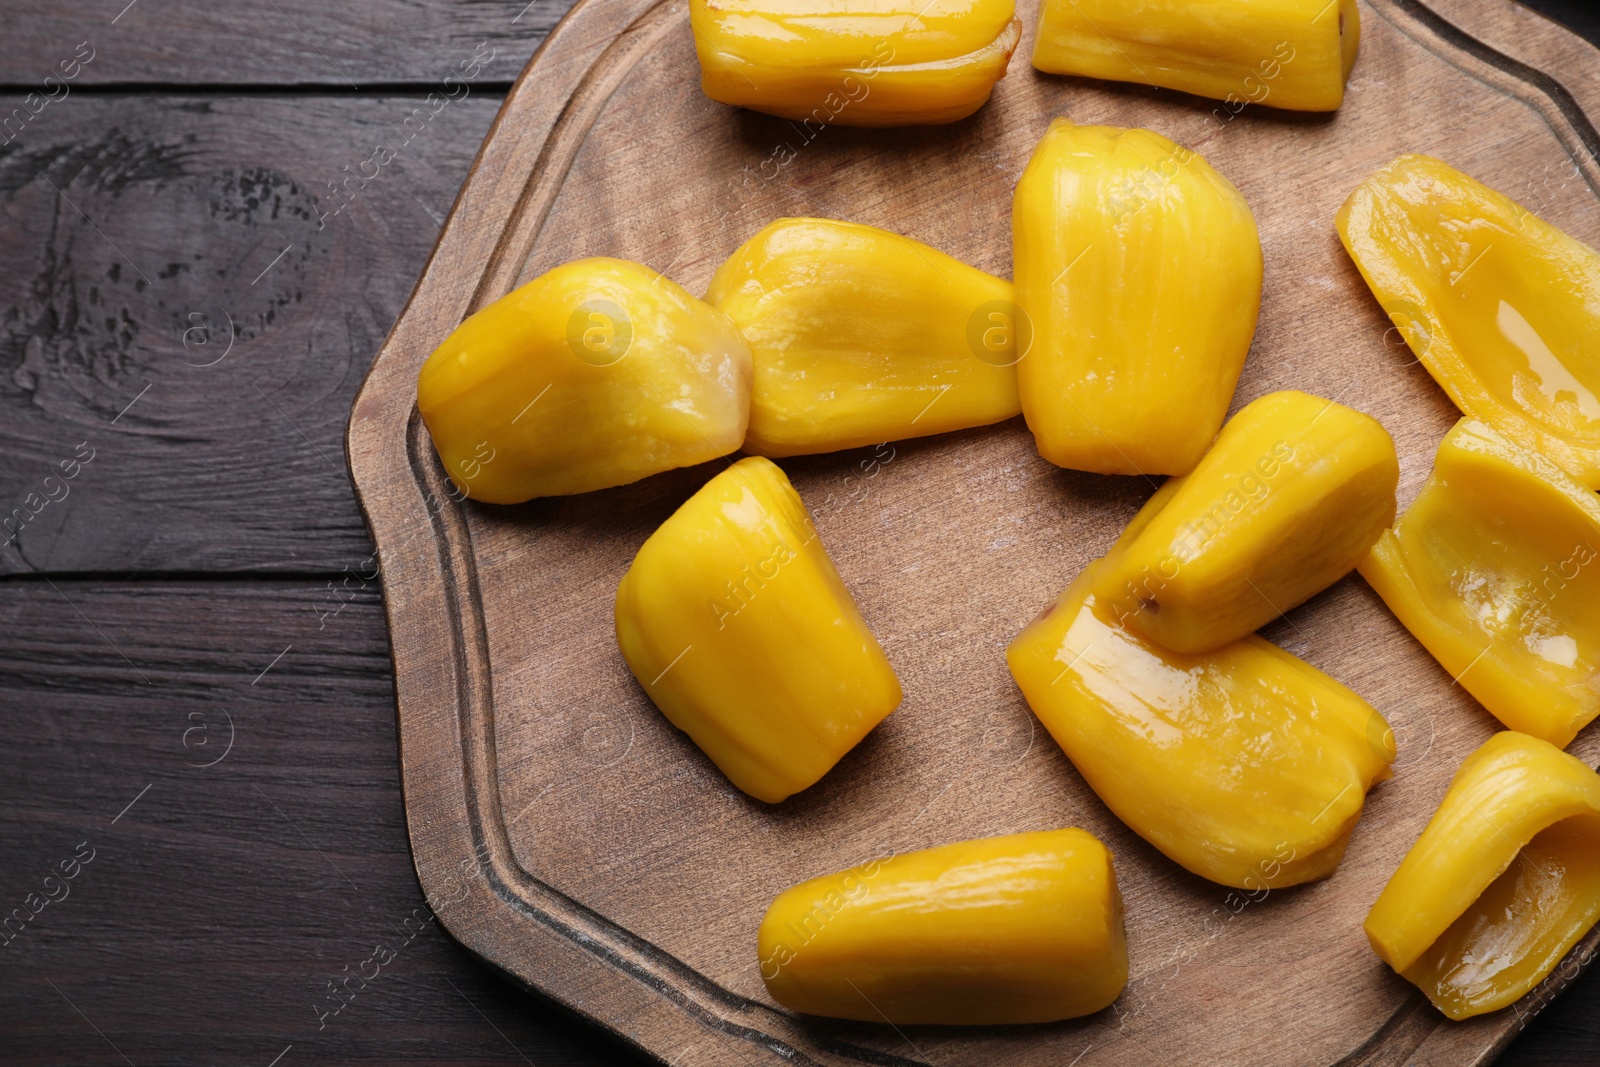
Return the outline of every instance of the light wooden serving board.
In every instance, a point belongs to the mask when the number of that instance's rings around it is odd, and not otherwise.
[[[615,490],[506,508],[454,502],[414,407],[419,364],[465,315],[558,263],[590,254],[639,259],[700,294],[716,266],[756,229],[780,215],[823,215],[889,227],[1008,277],[1011,188],[1051,117],[1151,128],[1198,150],[1239,185],[1259,218],[1267,269],[1261,323],[1234,405],[1291,386],[1336,399],[1380,418],[1400,448],[1402,507],[1417,493],[1456,411],[1400,341],[1337,242],[1333,214],[1359,180],[1403,150],[1439,155],[1592,244],[1600,243],[1600,142],[1582,107],[1600,114],[1600,51],[1503,0],[1367,0],[1362,45],[1344,109],[1331,117],[1250,108],[1222,123],[1215,102],[1150,88],[1040,75],[1028,65],[1036,4],[1020,3],[1026,29],[1010,73],[976,117],[948,127],[815,133],[702,97],[684,0],[586,0],[552,33],[508,98],[407,308],[378,356],[351,415],[349,461],[380,555],[396,673],[404,790],[416,868],[429,901],[450,933],[485,960],[678,1067],[754,1064],[1103,1065],[1475,1064],[1488,1062],[1562,985],[1556,978],[1512,1011],[1451,1025],[1369,951],[1360,928],[1367,908],[1433,811],[1459,761],[1497,727],[1353,575],[1264,632],[1355,689],[1388,716],[1401,742],[1396,778],[1376,788],[1335,877],[1252,901],[1183,872],[1112,817],[1030,714],[1004,666],[1004,644],[1119,532],[1154,483],[1059,470],[1039,459],[1020,418],[997,427],[783,463],[905,687],[906,702],[815,788],[775,808],[744,797],[650,703],[619,657],[611,625],[613,591],[639,544],[720,465],[669,473]],[[768,901],[789,884],[875,856],[964,838],[1069,825],[1088,828],[1112,847],[1126,904],[1133,979],[1115,1007],[1083,1021],[1020,1028],[896,1028],[795,1017],[767,999],[756,966],[755,931]],[[1600,756],[1600,731],[1586,731],[1572,750],[1591,764]]]

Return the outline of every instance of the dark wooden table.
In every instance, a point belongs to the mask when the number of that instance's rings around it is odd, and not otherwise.
[[[644,1063],[641,1057],[476,963],[433,924],[411,866],[400,795],[388,646],[370,546],[346,476],[341,440],[353,390],[404,301],[504,92],[570,0],[268,0],[261,6],[186,0],[8,0],[0,23],[0,519],[0,700],[6,737],[0,765],[0,1062],[11,1064],[525,1063],[539,1065]],[[1503,1062],[1520,1066],[1600,1063],[1600,974],[1591,973],[1529,1025]],[[1590,0],[1539,0],[1533,5],[1600,42],[1600,13]],[[398,151],[381,167],[371,161],[380,141]]]

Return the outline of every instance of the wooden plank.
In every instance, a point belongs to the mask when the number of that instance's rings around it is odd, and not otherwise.
[[[1515,1036],[1512,1012],[1452,1027],[1372,955],[1359,930],[1362,915],[1430,815],[1458,762],[1496,727],[1353,578],[1267,631],[1374,702],[1409,740],[1398,777],[1377,789],[1336,878],[1278,895],[1217,938],[1201,927],[1226,892],[1185,876],[1114,819],[1047,740],[996,766],[982,742],[995,730],[1036,731],[997,654],[1007,639],[1121,529],[1146,487],[1049,468],[1018,424],[906,444],[864,504],[817,515],[823,537],[901,674],[908,698],[893,718],[816,788],[774,809],[741,798],[653,708],[621,664],[611,637],[609,597],[638,542],[716,467],[680,472],[603,493],[507,508],[442,503],[444,482],[412,408],[417,365],[462,315],[550,266],[582,254],[625,255],[665,271],[694,291],[754,228],[782,213],[840,216],[908,232],[994,273],[1008,272],[1010,187],[1049,118],[1070,109],[1077,121],[1149,126],[1195,146],[1238,183],[1260,220],[1268,274],[1262,324],[1236,402],[1279,388],[1308,388],[1379,416],[1398,440],[1405,502],[1424,482],[1438,441],[1457,415],[1427,375],[1384,343],[1388,324],[1335,240],[1333,212],[1359,180],[1403,150],[1439,153],[1590,241],[1597,240],[1592,124],[1530,72],[1466,41],[1412,0],[1363,3],[1363,50],[1344,109],[1325,120],[1252,111],[1231,122],[1192,96],[1018,73],[971,122],[927,130],[806,130],[710,104],[699,94],[690,38],[675,5],[588,1],[557,31],[512,95],[419,286],[359,396],[349,438],[353,469],[386,566],[412,841],[423,871],[457,857],[484,857],[493,875],[441,916],[465,943],[569,1004],[686,1063],[779,1062],[798,1054],[828,1065],[895,1056],[942,1064],[1349,1062],[1485,1065]],[[1066,823],[1088,827],[1110,844],[1125,886],[1134,984],[1118,1010],[1051,1027],[913,1033],[796,1018],[766,997],[749,940],[774,891],[889,849]],[[859,471],[856,453],[786,462],[803,497],[817,506]],[[1508,5],[1483,3],[1486,21],[1508,28]],[[1589,731],[1573,750],[1593,762],[1600,735]],[[592,730],[631,742],[584,750]],[[766,157],[785,160],[776,176],[748,177]],[[1182,955],[1182,977],[1145,996]],[[531,808],[543,817],[535,834],[516,821]]]
[[[335,571],[364,559],[371,549],[347,479],[341,438],[355,388],[408,294],[499,101],[469,88],[454,100],[411,92],[387,97],[82,97],[42,110],[0,157],[0,432],[0,571]]]
[[[307,581],[214,581],[173,584],[16,580],[0,583],[0,682],[8,740],[0,764],[0,913],[12,918],[0,934],[0,1046],[7,1064],[235,1063],[292,1067],[312,1063],[631,1064],[644,1062],[610,1037],[525,994],[464,953],[433,921],[412,869],[395,766],[395,736],[388,647],[371,571],[340,593]],[[87,855],[67,880],[59,865]]]
[[[10,1064],[123,1064],[112,1043],[134,1062],[267,1063],[291,1044],[279,1067],[318,1062],[594,1065],[644,1062],[596,1032],[529,996],[461,952],[424,914],[405,838],[394,770],[394,717],[382,617],[371,586],[352,580],[345,608],[325,585],[304,582],[0,582],[0,692],[4,693],[9,744],[0,758],[0,915],[27,904],[28,893],[62,895],[61,880],[43,881],[86,840],[94,858],[65,884],[67,896],[47,905],[18,932],[15,923],[1,936],[0,1038]],[[1589,973],[1535,1021],[1501,1061],[1511,1067],[1574,1067],[1592,1064],[1600,1046],[1600,977]],[[373,941],[394,949],[409,929],[421,931],[319,1031],[318,1004],[324,1012],[329,982],[371,958]],[[228,735],[225,709],[234,721],[234,748],[211,768]],[[283,649],[293,646],[265,675],[258,675]],[[361,888],[349,891],[334,864]]]
[[[106,582],[56,579],[0,582],[0,688],[9,742],[0,756],[0,915],[28,905],[27,894],[62,894],[43,879],[88,840],[94,853],[67,884],[65,896],[0,936],[0,1038],[9,1064],[124,1065],[111,1043],[136,1062],[265,1063],[293,1044],[278,1067],[308,1062],[522,1064],[615,1067],[644,1061],[471,959],[415,909],[424,905],[409,861],[394,761],[395,744],[388,653],[373,587],[351,580],[344,607],[325,584],[298,581]],[[1501,1061],[1511,1067],[1590,1067],[1600,1049],[1600,975],[1588,974],[1537,1018]],[[327,987],[369,959],[377,942],[394,949],[410,928],[423,930],[320,1030],[317,1006],[328,1012]],[[212,767],[233,722],[234,748]]]
[[[77,68],[68,86],[117,84],[318,85],[347,91],[385,83],[440,83],[482,46],[496,56],[487,76],[508,82],[521,69],[545,35],[571,5],[571,0],[476,0],[470,3],[444,3],[437,0],[385,0],[356,4],[321,3],[316,0],[276,0],[260,5],[220,5],[198,0],[64,0],[23,0],[7,5],[6,26],[8,45],[0,85],[42,89],[45,77],[62,73],[61,63],[79,57],[80,44],[92,58]]]
[[[136,1063],[266,1063],[292,1045],[277,1067],[311,1063],[439,1063],[612,1067],[646,1061],[471,959],[428,919],[409,858],[396,776],[393,702],[382,616],[372,587],[357,576],[342,596],[321,583],[253,580],[168,583],[14,579],[0,583],[0,686],[9,741],[0,757],[0,916],[29,906],[28,894],[64,896],[0,936],[0,1038],[9,1064],[126,1067],[116,1048]],[[1535,1020],[1502,1062],[1515,1067],[1589,1067],[1600,1044],[1600,976],[1590,973]],[[378,943],[396,951],[396,959],[320,1028],[318,1011],[331,1011],[327,984],[360,969]],[[43,881],[87,841],[94,856],[71,880]],[[231,718],[234,746],[214,765],[228,738]]]
[[[0,69],[0,85],[36,90],[87,42],[95,57],[74,78],[74,85],[204,84],[321,85],[343,89],[442,80],[482,43],[496,51],[495,78],[509,81],[571,4],[571,0],[480,0],[466,5],[429,0],[388,0],[359,4],[328,4],[307,0],[281,0],[258,7],[221,6],[198,0],[109,0],[20,1],[7,6],[9,50]],[[1600,15],[1588,0],[1529,0],[1528,6],[1594,39],[1600,39]]]
[[[79,99],[48,104],[0,146],[0,194],[17,225],[1,235],[0,396],[17,402],[27,414],[0,427],[0,511],[31,526],[13,547],[0,530],[0,570],[234,569],[303,570],[346,565],[364,555],[367,541],[332,472],[342,465],[336,430],[358,368],[386,330],[491,116],[488,93],[441,82],[439,91],[473,94],[432,117],[352,209],[334,218],[359,233],[330,284],[347,303],[344,324],[328,314],[320,328],[349,336],[343,354],[318,345],[307,351],[280,329],[252,337],[251,359],[269,363],[305,363],[311,376],[343,376],[326,394],[303,381],[287,396],[211,368],[182,366],[212,359],[198,342],[224,337],[236,290],[248,290],[244,315],[270,315],[284,293],[260,289],[278,283],[271,273],[252,286],[259,261],[238,258],[264,234],[249,213],[211,214],[182,208],[179,202],[241,177],[296,186],[305,210],[336,207],[326,183],[344,181],[370,157],[368,142],[406,139],[424,92],[380,101],[197,98],[181,101]],[[1593,50],[1570,36],[1534,32],[1539,16],[1513,9],[1532,28],[1510,35],[1514,48],[1542,44],[1582,98],[1600,99],[1600,80],[1583,61]],[[46,185],[88,159],[119,188],[62,190],[91,215],[92,227]],[[436,66],[449,71],[449,34],[407,35],[391,10],[382,39],[421,41],[432,58],[407,68],[407,79]],[[184,374],[181,408],[165,410],[158,426],[139,426],[138,407],[173,394],[172,373]],[[111,243],[159,270],[186,263],[192,270],[140,289],[139,264],[122,259]],[[179,34],[163,29],[164,48],[205,39],[209,5]],[[59,475],[82,443],[102,462],[68,484]],[[481,80],[508,76],[521,58],[492,44],[496,56],[478,70]],[[247,412],[235,426],[241,391],[261,409],[279,406],[270,425]],[[107,438],[78,433],[108,423],[135,397],[141,398]],[[152,193],[168,202],[153,215],[120,209]],[[1477,5],[1437,0],[1452,16],[1471,26]],[[214,77],[191,64],[165,64],[166,77]],[[120,287],[126,300],[105,317],[92,304]],[[58,15],[42,6],[18,20],[23,29]],[[165,17],[182,8],[143,4],[128,11]],[[23,96],[0,98],[0,116],[26,106]],[[275,76],[294,81],[297,67],[284,58]],[[207,291],[192,267],[219,268],[229,276],[206,274]],[[6,58],[13,65],[39,53],[24,47]],[[231,48],[210,54],[256,56],[261,50]],[[234,207],[250,201],[243,188],[233,191]],[[171,187],[176,172],[187,189]]]

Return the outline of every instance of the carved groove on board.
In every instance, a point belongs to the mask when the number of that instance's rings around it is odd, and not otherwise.
[[[501,237],[468,307],[468,315],[514,288],[572,163],[610,99],[636,65],[660,39],[680,24],[674,17],[682,12],[678,0],[659,0],[632,23],[598,57],[560,113],[509,218],[505,222]]]
[[[1401,1063],[1424,1042],[1437,1024],[1434,1010],[1420,990],[1413,990],[1371,1037],[1347,1056],[1336,1062],[1332,1067],[1376,1067],[1381,1064]]]
[[[1446,50],[1429,49],[1447,60],[1451,58],[1449,52],[1465,53],[1531,87],[1556,107],[1562,118],[1578,136],[1584,149],[1581,160],[1578,153],[1573,153],[1575,162],[1593,163],[1600,158],[1600,135],[1576,100],[1564,85],[1549,75],[1493,48],[1450,22],[1417,0],[1368,0],[1375,10],[1393,24],[1400,25],[1382,10],[1387,4],[1409,16],[1450,48]],[[1551,122],[1551,128],[1559,137],[1562,131],[1559,123]],[[1600,192],[1593,178],[1588,180],[1592,191]],[[1418,43],[1426,43],[1411,34]],[[1529,99],[1517,93],[1519,99]]]
[[[414,405],[393,404],[367,425],[352,419],[349,446],[386,436],[403,441],[405,455],[384,456],[373,473],[407,478],[422,500],[439,502],[427,510],[437,553],[437,574],[397,551],[402,532],[387,526],[365,493],[359,493],[384,556],[386,598],[392,587],[441,592],[448,617],[427,627],[448,634],[448,665],[461,760],[448,776],[406,776],[408,821],[420,796],[428,794],[427,808],[464,810],[469,839],[450,843],[451,854],[482,857],[484,878],[468,881],[481,912],[474,916],[433,899],[438,874],[418,862],[418,873],[440,919],[471,951],[658,1056],[666,1056],[665,1036],[652,1033],[648,1023],[585,1002],[576,982],[559,981],[550,966],[543,971],[548,987],[502,959],[504,943],[479,935],[486,925],[514,915],[587,954],[617,976],[666,1000],[726,1052],[765,1052],[772,1063],[866,1063],[897,1067],[927,1067],[921,1062],[828,1039],[768,1005],[736,995],[673,955],[540,880],[517,862],[501,805],[495,748],[496,724],[488,640],[468,510],[453,500]],[[522,273],[573,162],[613,93],[665,34],[681,26],[682,6],[675,0],[658,0],[643,11],[596,56],[554,122],[498,235],[494,252],[472,285],[468,313],[511,289]],[[1600,191],[1600,136],[1566,89],[1553,79],[1469,36],[1416,0],[1368,0],[1368,7],[1409,39],[1468,75],[1524,103],[1548,126],[1593,192]],[[1473,1062],[1485,1062],[1512,1040],[1522,1017],[1510,1014],[1469,1028],[1447,1023],[1417,992],[1401,1002],[1364,1043],[1339,1061],[1338,1067],[1376,1067],[1410,1062],[1413,1054],[1460,1051]],[[407,688],[397,687],[401,745],[429,712]],[[1544,1004],[1574,977],[1569,967],[1529,995],[1528,1002]],[[1573,953],[1586,953],[1600,943],[1597,929]],[[583,19],[589,3],[575,8],[568,21]],[[545,56],[541,51],[523,77],[523,84]],[[359,479],[368,469],[352,462]]]

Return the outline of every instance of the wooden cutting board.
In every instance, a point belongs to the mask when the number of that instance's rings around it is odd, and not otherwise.
[[[1367,909],[1436,806],[1456,765],[1498,725],[1441,670],[1354,575],[1264,632],[1352,687],[1387,715],[1401,743],[1396,778],[1376,788],[1335,877],[1253,900],[1187,874],[1130,832],[1101,804],[1028,711],[1003,662],[1003,645],[1091,559],[1101,553],[1154,487],[1149,481],[1058,470],[1038,458],[1022,422],[783,463],[906,688],[905,704],[815,788],[775,808],[744,797],[653,708],[620,659],[610,623],[614,588],[642,540],[721,465],[669,473],[614,490],[502,508],[454,501],[415,409],[415,374],[427,355],[465,315],[564,260],[596,254],[635,258],[700,293],[717,265],[760,225],[785,214],[846,218],[906,233],[998,275],[1009,275],[1011,188],[1051,117],[1151,128],[1200,151],[1238,184],[1258,215],[1267,265],[1261,324],[1234,403],[1291,386],[1336,399],[1380,418],[1400,448],[1402,507],[1415,496],[1456,413],[1391,327],[1336,241],[1334,211],[1360,179],[1403,150],[1438,154],[1590,243],[1600,245],[1600,141],[1578,98],[1600,111],[1600,51],[1503,0],[1366,0],[1360,60],[1337,116],[1242,110],[1170,91],[1041,75],[1028,66],[1036,3],[1019,4],[1027,28],[1008,76],[976,117],[945,128],[810,131],[702,97],[684,0],[586,0],[551,35],[506,101],[412,297],[358,396],[347,437],[350,466],[380,554],[396,674],[404,790],[416,868],[429,901],[451,934],[488,962],[678,1067],[750,1064],[1108,1065],[1485,1064],[1576,971],[1578,960],[1513,1010],[1451,1025],[1369,951],[1360,928]],[[1087,827],[1112,847],[1126,903],[1133,978],[1114,1008],[1074,1023],[997,1029],[895,1028],[797,1017],[767,999],[757,970],[754,933],[768,901],[787,885],[876,856],[970,837],[1068,825]],[[1586,731],[1572,750],[1592,764],[1600,755],[1600,731]]]

